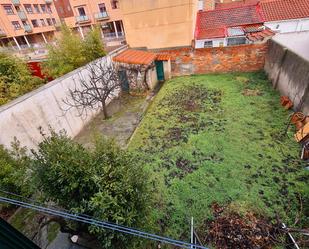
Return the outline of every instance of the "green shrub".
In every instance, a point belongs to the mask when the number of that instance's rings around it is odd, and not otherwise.
[[[33,190],[31,182],[31,174],[30,170],[31,159],[27,156],[25,148],[20,147],[20,143],[15,140],[12,144],[12,150],[10,151],[3,147],[5,146],[0,145],[0,186],[1,190],[12,192],[21,195],[26,196],[30,196]]]
[[[48,59],[43,65],[43,69],[46,74],[54,78],[59,77],[71,71],[84,65],[93,60],[105,55],[104,48],[100,36],[100,31],[96,28],[87,34],[84,41],[80,37],[80,36],[72,32],[67,26],[62,26],[61,36],[56,45],[49,46]]]
[[[135,161],[132,155],[116,146],[114,142],[100,138],[96,140],[94,149],[90,150],[86,149],[69,138],[64,134],[57,134],[54,131],[50,137],[45,137],[44,141],[40,143],[38,152],[34,152],[35,159],[34,166],[38,185],[47,200],[52,201],[65,208],[76,212],[91,215],[97,218],[124,225],[136,227],[141,225],[146,216],[149,201],[147,178],[144,171]],[[126,246],[130,241],[126,236],[110,231],[101,229],[94,226],[87,226],[80,224],[69,224],[70,227],[80,232],[83,231],[95,235],[105,248],[127,248]]]

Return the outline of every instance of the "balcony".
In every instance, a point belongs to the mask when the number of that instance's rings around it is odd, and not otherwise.
[[[26,33],[31,33],[33,31],[31,26],[29,24],[25,24],[27,25],[24,25],[24,29]]]
[[[12,4],[15,5],[20,5],[20,0],[12,0]]]
[[[0,30],[0,38],[5,37],[7,36],[6,32],[2,30]]]
[[[25,12],[23,11],[17,11],[17,13],[21,20],[23,21],[27,20],[27,17]]]
[[[95,14],[95,19],[98,20],[105,20],[109,19],[108,13],[106,11],[104,12],[100,12]]]
[[[45,3],[48,4],[52,4],[53,2],[53,0],[45,0]]]
[[[82,15],[84,16],[77,16],[76,18],[76,22],[79,23],[85,23],[90,22],[90,20],[88,16],[86,15]]]

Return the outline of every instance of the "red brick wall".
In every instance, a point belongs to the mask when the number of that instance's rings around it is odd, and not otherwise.
[[[187,48],[183,48],[172,50],[164,50],[159,53],[169,53],[172,57],[172,76],[195,74],[216,73],[233,72],[248,72],[262,70],[264,66],[265,59],[265,55],[267,51],[267,44],[251,44],[249,45],[243,45],[230,47],[210,48],[197,49]]]

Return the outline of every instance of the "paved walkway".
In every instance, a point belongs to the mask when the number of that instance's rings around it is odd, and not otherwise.
[[[108,113],[110,118],[106,120],[103,119],[103,115],[101,113],[91,121],[89,125],[87,125],[75,139],[78,142],[82,144],[87,147],[91,147],[91,142],[95,135],[102,135],[108,138],[114,138],[121,147],[125,147],[129,139],[142,118],[142,115],[149,102],[145,97],[135,97],[128,95],[126,95],[112,101],[108,106]]]

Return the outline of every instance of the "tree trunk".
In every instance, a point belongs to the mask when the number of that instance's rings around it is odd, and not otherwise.
[[[108,117],[107,108],[105,102],[105,101],[100,102],[102,103],[102,110],[104,118],[105,119],[109,118]]]

